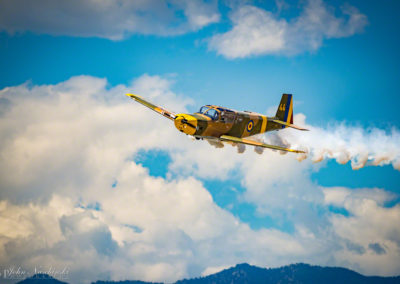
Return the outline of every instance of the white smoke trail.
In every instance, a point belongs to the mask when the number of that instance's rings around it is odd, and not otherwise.
[[[371,128],[365,129],[359,126],[349,126],[343,123],[330,126],[325,129],[304,124],[305,117],[302,113],[295,116],[295,123],[299,125],[305,125],[310,131],[306,132],[302,132],[291,129],[286,129],[276,134],[284,141],[290,141],[292,148],[299,149],[305,149],[313,162],[319,162],[327,158],[334,159],[340,164],[345,164],[350,161],[353,169],[360,169],[367,165],[380,166],[391,164],[395,169],[400,170],[400,133],[398,129],[392,127],[389,131],[376,128]],[[298,155],[299,160],[305,159],[308,155]]]

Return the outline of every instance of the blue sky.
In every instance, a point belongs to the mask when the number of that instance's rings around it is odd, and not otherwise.
[[[1,141],[4,175],[0,198],[6,205],[3,220],[13,219],[5,211],[44,216],[61,204],[66,204],[53,222],[61,231],[43,233],[42,239],[60,238],[56,246],[45,247],[58,266],[71,265],[71,280],[82,272],[87,275],[83,282],[102,278],[116,279],[173,280],[210,273],[241,261],[266,266],[275,266],[301,261],[322,265],[344,266],[365,274],[392,275],[399,271],[398,263],[383,267],[386,263],[399,262],[399,231],[392,228],[400,221],[399,209],[400,179],[398,150],[400,121],[397,110],[400,100],[397,94],[400,75],[398,1],[375,3],[363,1],[217,1],[191,1],[152,1],[136,4],[123,1],[124,8],[109,3],[95,7],[85,2],[65,5],[57,1],[42,8],[22,5],[23,1],[4,1],[0,6],[0,47],[1,131],[9,138]],[[311,137],[298,132],[263,137],[268,141],[277,137],[297,146],[306,147],[311,154],[300,164],[294,155],[281,156],[268,150],[257,156],[250,147],[243,156],[230,149],[219,150],[206,143],[194,142],[175,132],[173,125],[124,97],[127,91],[139,94],[176,112],[195,112],[203,104],[214,104],[262,113],[275,109],[282,93],[293,93],[295,119],[311,127]],[[183,253],[169,257],[161,256],[164,251],[189,249],[195,256],[205,249],[200,242],[207,242],[212,250],[218,251],[220,237],[244,233],[249,233],[249,239],[285,239],[287,244],[255,242],[254,250],[244,251],[232,245],[233,254],[204,254],[196,261]],[[96,234],[104,234],[101,238],[111,250],[109,261],[99,264],[105,275],[98,275],[93,267],[77,268],[56,247],[90,245],[99,256],[105,253],[96,249]],[[164,220],[159,213],[124,208],[113,195],[122,186],[125,199],[146,198],[142,203],[165,209],[164,199],[151,198],[151,192],[175,186],[180,193],[172,202],[182,205],[182,210]],[[11,235],[0,232],[9,242],[33,242],[32,234],[42,226],[39,221],[32,222]],[[256,252],[266,246],[293,247],[284,254],[272,252],[273,258],[264,261]],[[216,213],[203,227],[192,227],[203,209]],[[376,227],[370,216],[384,217],[388,214],[385,229]],[[185,222],[180,219],[188,197],[193,210]],[[24,253],[47,264],[53,264],[36,250]],[[211,219],[230,224],[219,236]],[[170,236],[171,243],[160,242],[146,232]],[[152,253],[140,254],[139,240],[153,247]],[[371,235],[362,240],[356,228],[371,227]],[[116,211],[118,206],[131,211],[132,222]],[[87,233],[79,222],[87,219],[96,229]],[[357,166],[364,156],[367,165],[357,170],[351,169]],[[141,189],[144,193],[131,197],[129,192]],[[2,255],[2,262],[8,264],[14,259]],[[159,225],[158,218],[169,224],[167,229]],[[303,252],[309,244],[317,243],[308,253]],[[126,173],[136,177],[128,184]],[[190,198],[202,200],[200,208]],[[33,264],[19,260],[29,270]],[[343,164],[339,163],[342,155],[349,155]],[[165,263],[173,263],[178,269],[172,269]],[[363,207],[373,209],[364,214]],[[123,250],[134,251],[128,256]],[[355,231],[346,231],[353,225]]]
[[[18,32],[12,36],[3,31],[1,35],[2,87],[19,84],[29,80],[36,84],[57,83],[76,75],[85,74],[107,78],[112,85],[125,83],[144,73],[161,75],[168,74],[177,74],[175,91],[184,93],[196,100],[196,106],[208,102],[218,94],[216,103],[223,104],[238,108],[248,107],[263,113],[265,107],[277,103],[267,98],[285,91],[294,92],[298,101],[305,102],[296,109],[306,113],[309,119],[322,125],[330,120],[343,120],[368,126],[373,125],[384,126],[392,124],[398,125],[399,121],[395,108],[399,101],[394,94],[395,81],[398,76],[399,59],[396,55],[400,42],[393,32],[397,30],[395,13],[397,2],[379,7],[360,1],[352,4],[368,16],[368,23],[362,32],[348,38],[325,40],[317,52],[307,52],[294,56],[258,56],[244,59],[228,60],[208,50],[205,40],[219,31],[229,29],[229,22],[226,14],[221,16],[222,24],[212,24],[199,31],[178,36],[166,37],[155,35],[146,36],[134,34],[125,40],[113,41],[92,37],[86,38],[63,36],[52,36],[28,32]],[[249,101],[243,106],[244,102],[234,98],[240,98],[240,94],[245,94]],[[259,103],[265,95],[265,104]]]

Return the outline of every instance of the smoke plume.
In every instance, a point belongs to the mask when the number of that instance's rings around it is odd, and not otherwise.
[[[400,134],[399,130],[393,127],[389,130],[385,130],[376,128],[367,128],[365,129],[360,126],[350,126],[343,123],[338,123],[324,128],[316,127],[309,125],[305,126],[311,131],[302,132],[291,129],[285,129],[274,134],[284,141],[290,141],[292,148],[297,149],[304,150],[308,153],[296,156],[300,161],[309,158],[315,163],[320,162],[326,159],[334,159],[340,164],[351,163],[351,167],[355,170],[368,166],[382,166],[390,164],[396,169],[400,171]],[[296,124],[304,125],[305,117],[302,113],[295,116]],[[271,135],[266,134],[267,138]]]

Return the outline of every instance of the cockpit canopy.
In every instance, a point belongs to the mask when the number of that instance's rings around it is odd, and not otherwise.
[[[229,123],[233,122],[235,116],[235,112],[231,110],[219,107],[207,105],[206,106],[202,106],[198,112],[209,117],[213,120],[219,120],[223,122],[227,122]]]
[[[209,106],[202,106],[199,111],[199,113],[203,114],[209,117],[213,120],[218,120],[219,118],[219,112],[215,109]]]
[[[199,113],[203,114],[211,107],[207,106],[202,106],[199,111]]]

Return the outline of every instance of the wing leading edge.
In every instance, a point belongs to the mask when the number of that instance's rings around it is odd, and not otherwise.
[[[145,100],[141,97],[137,95],[131,94],[129,94],[129,93],[125,95],[131,98],[145,106],[162,115],[167,118],[171,120],[174,120],[176,116],[174,113],[167,110],[161,107],[154,105],[151,103]]]
[[[240,143],[255,146],[266,148],[283,151],[298,153],[307,153],[304,151],[286,148],[279,146],[271,145],[255,141],[246,139],[240,138],[224,135],[218,138],[222,141],[238,143]]]

